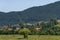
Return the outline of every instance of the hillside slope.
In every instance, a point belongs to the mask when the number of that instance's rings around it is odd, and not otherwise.
[[[47,5],[34,7],[29,8],[23,11],[19,11],[15,12],[16,11],[12,12],[4,13],[5,12],[0,12],[0,25],[5,24],[14,24],[19,23],[23,21],[31,23],[29,22],[35,22],[39,21],[48,20],[52,17],[54,17],[58,19],[60,19],[60,1],[58,2],[52,3]]]

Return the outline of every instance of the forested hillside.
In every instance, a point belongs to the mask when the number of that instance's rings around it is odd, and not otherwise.
[[[33,24],[33,22],[42,21],[48,20],[52,17],[54,17],[58,19],[60,19],[60,1],[53,3],[47,5],[41,6],[32,7],[27,9],[23,11],[15,11],[6,13],[4,12],[0,12],[0,25],[7,24],[16,24],[22,22],[22,21],[30,23],[32,22]]]

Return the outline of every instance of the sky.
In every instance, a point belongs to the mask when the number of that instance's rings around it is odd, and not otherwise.
[[[60,0],[0,0],[0,11],[4,12],[17,11],[22,11],[28,8],[36,6],[41,6],[51,3],[58,1]]]

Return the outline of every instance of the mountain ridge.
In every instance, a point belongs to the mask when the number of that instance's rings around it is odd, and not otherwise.
[[[18,24],[23,21],[27,23],[31,23],[40,21],[44,21],[48,20],[52,17],[54,17],[58,19],[60,19],[60,1],[53,3],[47,5],[41,6],[32,7],[27,9],[23,11],[15,11],[4,13],[6,12],[0,12],[0,25],[13,24]]]

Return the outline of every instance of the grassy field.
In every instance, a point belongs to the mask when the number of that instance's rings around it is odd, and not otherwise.
[[[0,35],[0,40],[60,40],[60,36],[56,36],[46,35],[39,35],[41,36],[35,35],[30,35],[28,38],[24,39],[22,35]]]

